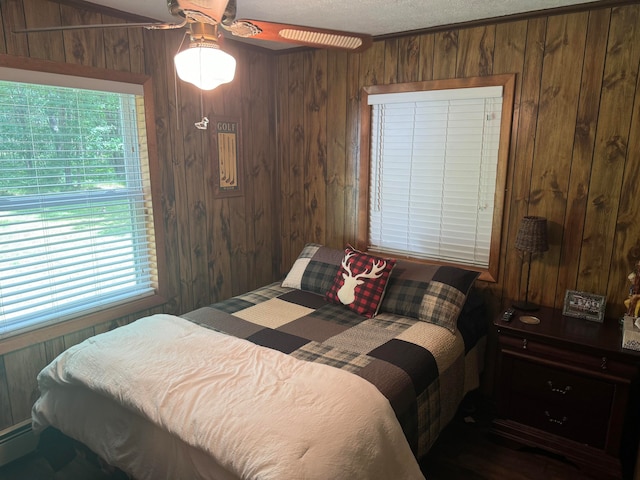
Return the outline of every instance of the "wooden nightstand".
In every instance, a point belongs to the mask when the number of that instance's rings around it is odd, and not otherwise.
[[[600,323],[563,316],[561,311],[543,307],[538,311],[530,313],[516,312],[511,322],[502,322],[502,313],[494,322],[498,336],[498,365],[496,383],[498,414],[493,426],[496,434],[524,444],[542,448],[561,455],[577,464],[585,471],[603,478],[620,478],[621,472],[619,456],[622,432],[631,380],[637,374],[640,363],[640,352],[621,349],[622,331],[617,321],[610,319]],[[518,318],[522,315],[533,315],[541,319],[538,325],[523,324]]]

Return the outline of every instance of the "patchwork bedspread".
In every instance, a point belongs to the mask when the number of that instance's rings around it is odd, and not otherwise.
[[[478,378],[465,370],[465,354],[478,342],[478,336],[469,335],[467,327],[465,335],[424,321],[385,312],[367,320],[342,306],[326,302],[322,296],[310,292],[283,287],[276,283],[183,315],[186,319],[208,328],[250,341],[306,361],[329,365],[348,371],[372,383],[389,400],[413,452],[419,459],[425,455],[441,431],[454,416],[460,401],[468,390],[477,387]]]
[[[369,382],[348,372],[312,362],[301,361],[280,352],[201,327],[183,318],[158,314],[91,338],[65,351],[40,373],[38,378],[41,394],[33,409],[33,429],[38,432],[51,425],[87,446],[108,462],[140,480],[178,479],[203,480],[282,480],[286,479],[415,480],[424,478],[388,402]]]

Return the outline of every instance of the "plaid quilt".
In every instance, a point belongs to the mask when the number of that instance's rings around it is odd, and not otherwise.
[[[302,360],[321,363],[348,371],[373,383],[390,402],[412,449],[417,458],[423,457],[435,441],[440,432],[453,417],[465,392],[465,351],[469,349],[469,342],[478,340],[424,321],[391,313],[383,313],[371,318],[365,318],[342,306],[325,301],[324,297],[315,293],[281,286],[278,282],[188,313],[182,317],[208,328],[248,340],[259,345],[277,350]]]

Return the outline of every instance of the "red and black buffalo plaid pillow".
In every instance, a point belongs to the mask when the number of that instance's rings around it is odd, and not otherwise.
[[[392,259],[387,259],[374,256],[358,251],[348,246],[332,285],[326,294],[326,299],[332,303],[343,304],[355,312],[368,318],[375,316],[382,301],[388,280],[396,261]]]

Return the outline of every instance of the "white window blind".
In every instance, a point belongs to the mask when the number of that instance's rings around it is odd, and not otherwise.
[[[157,277],[149,174],[145,132],[144,100],[141,94],[95,90],[95,82],[90,89],[72,88],[0,80],[0,337],[102,309],[152,294],[157,286]]]
[[[372,107],[371,172],[369,211],[369,250],[461,264],[487,268],[489,261],[502,107],[502,86],[370,95],[368,100]]]

